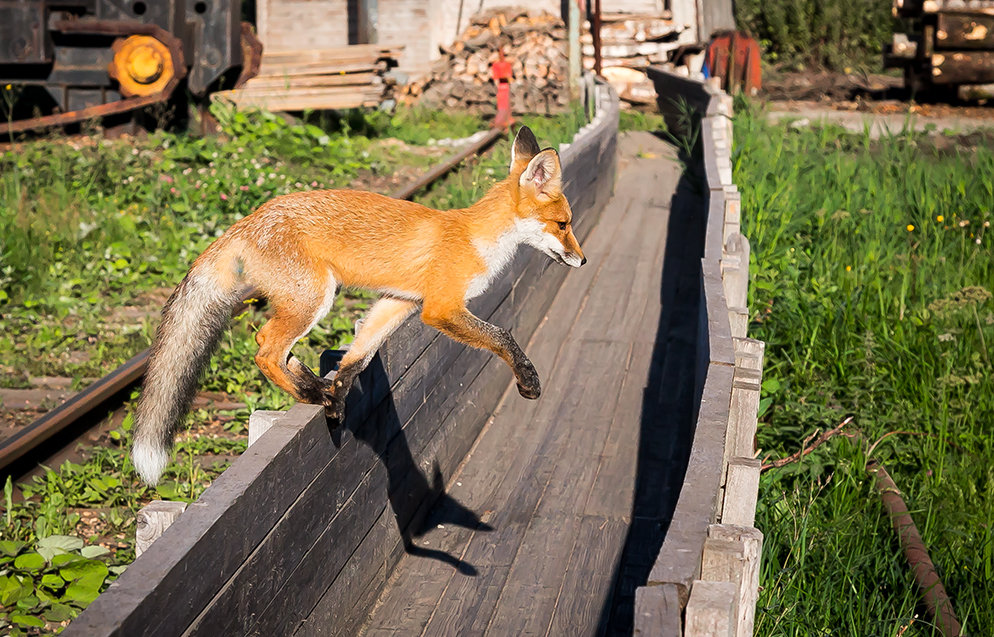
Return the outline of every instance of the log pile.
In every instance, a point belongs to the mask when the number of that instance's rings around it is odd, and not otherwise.
[[[602,74],[626,102],[638,104],[653,104],[656,98],[654,87],[643,70],[650,65],[666,63],[671,52],[693,40],[692,25],[680,23],[672,19],[671,12],[665,11],[658,15],[642,15],[618,13],[606,13],[601,16],[601,38]],[[594,65],[594,48],[592,35],[588,31],[580,34],[584,68],[591,70]],[[589,30],[589,22],[584,26]]]
[[[892,11],[896,17],[913,18],[908,24],[918,31],[909,34],[895,33],[891,44],[885,48],[885,66],[904,67],[906,83],[913,92],[934,89],[945,91],[956,90],[961,100],[994,98],[994,0],[893,0]]]
[[[240,107],[256,107],[276,111],[292,111],[334,109],[379,105],[383,100],[392,97],[393,81],[385,72],[395,66],[404,47],[373,44],[301,51],[264,52],[259,74],[239,89],[214,93],[212,97],[233,103]]]
[[[401,101],[417,102],[433,108],[460,108],[479,113],[490,114],[495,112],[496,89],[491,77],[491,64],[499,59],[500,50],[512,64],[511,100],[514,113],[532,113],[551,114],[564,111],[569,103],[567,42],[566,27],[561,19],[545,12],[536,12],[515,8],[503,8],[485,11],[473,16],[468,27],[452,45],[441,49],[441,58],[435,62],[427,76],[403,88]]]

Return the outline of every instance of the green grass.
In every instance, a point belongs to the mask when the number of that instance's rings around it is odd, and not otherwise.
[[[761,113],[744,108],[736,118],[735,180],[743,194],[743,231],[751,241],[750,335],[767,342],[758,444],[764,456],[783,457],[795,452],[810,430],[835,426],[849,413],[861,438],[834,438],[800,462],[762,473],[757,525],[765,535],[757,635],[900,635],[934,635],[890,524],[865,469],[868,450],[884,463],[900,488],[968,634],[994,635],[994,384],[990,362],[994,340],[994,262],[990,224],[994,217],[994,152],[986,146],[941,152],[922,135],[906,133],[877,141],[834,128],[803,130],[765,124]]]
[[[882,66],[881,50],[884,44],[890,41],[894,30],[900,28],[900,22],[891,16],[891,3],[874,0],[781,0],[777,2],[764,2],[760,0],[743,0],[734,4],[737,27],[751,34],[758,39],[768,62],[782,63],[794,68],[821,67],[836,70],[853,67],[877,70]]]
[[[469,206],[487,192],[492,185],[506,177],[510,160],[510,151],[513,137],[509,132],[506,137],[499,139],[487,154],[469,162],[466,169],[454,172],[442,179],[429,189],[415,198],[419,203],[439,209],[460,208]],[[585,121],[582,109],[575,108],[560,116],[524,116],[517,119],[515,126],[526,125],[532,129],[540,146],[558,148],[560,144],[570,141]]]
[[[164,296],[181,278],[195,257],[231,224],[271,197],[288,191],[345,186],[358,177],[372,181],[395,174],[399,166],[425,167],[451,151],[419,147],[432,139],[465,137],[487,126],[480,118],[470,115],[401,109],[392,114],[354,112],[291,123],[275,115],[216,111],[225,133],[209,139],[158,131],[147,140],[52,139],[29,142],[0,153],[0,353],[0,385],[27,386],[34,375],[70,376],[80,386],[118,365],[149,345]],[[49,634],[74,617],[133,560],[134,515],[150,498],[193,501],[245,446],[244,425],[252,408],[287,409],[293,400],[265,379],[254,363],[255,333],[266,319],[264,308],[249,306],[231,324],[200,388],[230,394],[247,406],[232,413],[198,410],[190,417],[195,430],[181,434],[161,483],[154,490],[140,484],[126,454],[135,392],[122,423],[110,431],[110,445],[85,449],[82,460],[47,469],[42,476],[16,486],[7,482],[0,526],[0,634]],[[482,159],[469,163],[420,196],[422,202],[443,207],[467,206],[507,173],[510,137]],[[354,321],[367,306],[367,294],[340,295],[331,313],[293,351],[315,367],[321,351],[351,341]],[[579,110],[557,118],[525,118],[543,144],[554,145],[570,139],[583,122]],[[120,312],[125,305],[151,311],[135,315]],[[199,429],[214,420],[224,425]],[[96,531],[86,524],[98,519]]]

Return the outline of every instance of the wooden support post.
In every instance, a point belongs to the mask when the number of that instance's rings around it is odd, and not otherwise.
[[[734,457],[752,458],[755,453],[755,436],[757,427],[765,343],[754,339],[742,338],[733,338],[733,344],[735,351],[735,365],[729,415],[729,428],[726,440],[726,461]]]
[[[681,618],[682,610],[680,604],[678,587],[673,584],[662,584],[664,585],[646,586],[637,588],[635,598],[634,635],[640,637],[680,637],[682,629],[681,624]]]
[[[734,599],[731,604],[735,609],[732,636],[744,637],[753,635],[756,602],[758,597],[759,568],[763,536],[759,530],[754,528],[723,524],[709,526],[702,562],[702,579],[732,587]],[[692,634],[689,630],[690,604],[688,604],[688,635]],[[697,587],[696,581],[691,594],[691,602]]]
[[[741,232],[741,194],[733,183],[732,185],[724,186],[725,198],[723,245],[726,245],[730,237]]]
[[[580,25],[580,13],[578,4],[578,0],[568,0],[568,37],[569,79],[571,98],[575,101],[579,96],[579,85],[582,65],[579,39]]]
[[[750,249],[748,241],[743,235],[736,233],[729,237],[725,245],[722,260],[722,279],[724,286],[732,337],[745,337],[748,326],[748,312],[747,305],[749,274],[749,255]]]
[[[136,517],[136,541],[135,548],[137,557],[147,550],[155,540],[159,538],[162,534],[179,516],[187,508],[187,503],[174,501],[155,500],[141,508]]]
[[[736,637],[737,608],[736,603],[738,591],[736,584],[729,582],[694,580],[686,608],[684,636],[689,637]]]
[[[260,438],[287,413],[283,411],[278,411],[256,410],[249,416],[248,446],[250,446]]]
[[[734,457],[728,462],[721,515],[721,523],[748,527],[754,524],[757,503],[761,462],[758,458],[746,457]]]

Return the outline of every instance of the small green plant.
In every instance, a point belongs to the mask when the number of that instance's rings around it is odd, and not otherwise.
[[[0,630],[12,636],[57,631],[95,599],[111,580],[124,570],[125,566],[110,566],[102,559],[110,554],[109,549],[98,545],[85,545],[83,540],[72,536],[52,535],[39,540],[32,547],[24,542],[0,540]]]

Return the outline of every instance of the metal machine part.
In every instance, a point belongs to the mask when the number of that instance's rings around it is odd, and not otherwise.
[[[195,96],[204,96],[226,73],[241,68],[241,75],[231,83],[235,87],[257,73],[262,49],[250,26],[240,23],[241,0],[0,0],[0,84],[22,88],[39,87],[51,97],[50,105],[35,104],[37,110],[52,112],[33,118],[41,126],[64,124],[128,110],[168,99],[184,77],[187,89]],[[0,134],[34,128],[30,120],[0,124]]]

